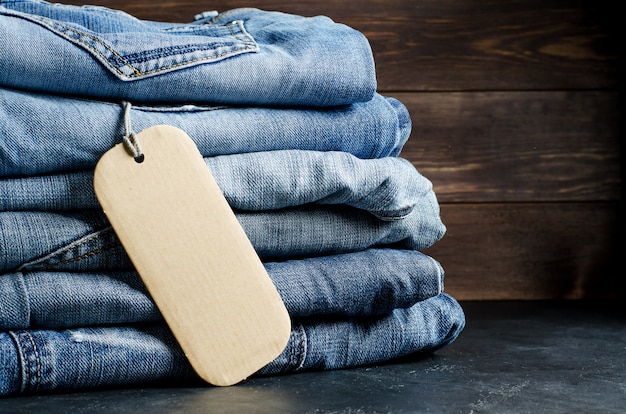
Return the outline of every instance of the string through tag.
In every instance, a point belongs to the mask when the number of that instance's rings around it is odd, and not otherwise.
[[[135,133],[132,128],[131,121],[131,103],[127,101],[123,101],[122,103],[124,110],[124,120],[125,132],[123,136],[123,140],[126,148],[132,155],[134,159],[138,164],[144,161],[144,155],[141,148],[139,141]]]

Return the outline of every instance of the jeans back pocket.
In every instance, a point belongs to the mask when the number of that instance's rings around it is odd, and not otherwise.
[[[81,7],[64,5],[54,5],[44,2],[10,2],[11,10],[4,8],[0,13],[27,20],[46,28],[55,36],[59,36],[90,54],[95,59],[103,64],[121,80],[136,80],[198,65],[215,62],[241,54],[258,52],[259,48],[253,37],[246,31],[243,20],[235,20],[223,23],[201,22],[188,24],[155,22],[136,19],[132,16],[123,12],[102,7],[90,6]]]

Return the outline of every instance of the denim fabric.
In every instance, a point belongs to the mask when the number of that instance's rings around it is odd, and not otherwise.
[[[142,21],[122,12],[98,7],[80,7],[49,3],[37,0],[2,0],[0,8],[0,85],[39,91],[112,99],[122,99],[141,102],[206,102],[263,105],[324,106],[347,104],[371,99],[376,89],[375,71],[372,53],[367,39],[357,31],[323,16],[310,18],[249,8],[232,10],[220,14],[202,13],[193,23],[181,24]]]
[[[291,316],[330,315],[379,315],[410,306],[417,302],[437,295],[443,291],[443,270],[439,263],[430,257],[415,251],[392,249],[370,249],[347,254],[265,263],[265,267]],[[133,271],[69,272],[45,270],[0,274],[0,329],[54,329],[101,325],[111,325],[160,321],[160,315],[137,273]],[[172,275],[183,280],[185,275]]]
[[[405,106],[396,99],[375,95],[371,101],[326,109],[313,109],[245,107],[202,107],[190,105],[178,106],[133,106],[130,112],[133,128],[138,132],[151,126],[162,124],[175,126],[185,131],[194,141],[203,156],[208,156],[287,149],[348,152],[360,158],[379,158],[398,155],[410,135],[411,119]],[[0,164],[0,177],[31,175],[93,168],[102,154],[121,141],[125,132],[123,110],[121,104],[36,94],[0,88]]]
[[[0,395],[10,395],[72,389],[154,383],[162,381],[177,381],[197,379],[183,353],[165,324],[149,324],[103,327],[86,327],[67,330],[11,330],[0,333]],[[462,309],[454,299],[444,293],[419,302],[409,308],[397,309],[388,314],[374,317],[306,317],[293,319],[291,336],[287,348],[274,360],[255,375],[267,375],[315,369],[336,369],[376,363],[420,352],[431,352],[447,345],[457,337],[463,328],[465,321]]]
[[[378,94],[370,45],[361,33],[324,17],[309,18],[255,9],[200,13],[189,25],[143,21],[119,11],[92,6],[77,7],[36,0],[0,0],[0,295],[0,395],[176,381],[199,381],[164,321],[92,193],[94,167],[102,154],[123,140],[131,125],[135,133],[154,125],[167,124],[183,129],[195,142],[267,270],[290,314],[293,329],[286,349],[255,375],[268,375],[314,369],[337,369],[381,362],[415,353],[434,351],[451,343],[465,326],[464,313],[456,301],[443,292],[443,269],[436,260],[420,252],[438,241],[445,232],[433,186],[408,161],[398,157],[411,131],[411,120],[403,103]],[[133,104],[126,118],[122,100]]]
[[[394,157],[362,160],[343,152],[326,152],[291,150],[284,150],[228,155],[205,158],[205,162],[230,205],[233,209],[253,211],[278,209],[303,205],[312,203],[346,205],[367,211],[383,220],[395,220],[404,218],[411,213],[420,200],[432,191],[432,183],[424,177],[405,159]],[[100,208],[93,189],[93,170],[71,173],[0,179],[0,211],[53,211],[91,209]]]
[[[411,214],[402,220],[382,221],[363,211],[344,206],[301,207],[259,212],[237,212],[236,216],[258,254],[264,260],[306,257],[359,251],[369,247],[384,246],[415,250],[422,250],[432,245],[444,235],[445,228],[439,216],[439,208],[433,193],[429,193],[433,196],[422,199]],[[98,210],[83,210],[75,212],[54,213],[50,212],[0,212],[0,272],[36,269],[44,266],[73,271],[81,271],[109,269],[132,269],[125,253],[103,213]]]

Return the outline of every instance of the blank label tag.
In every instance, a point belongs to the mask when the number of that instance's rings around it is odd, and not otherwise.
[[[214,385],[232,385],[246,378],[277,357],[287,344],[291,330],[289,315],[277,291],[255,251],[209,171],[195,144],[182,130],[166,125],[158,125],[136,134],[146,159],[138,164],[121,143],[103,155],[95,168],[94,185],[97,197],[115,231],[162,314],[193,367],[201,378]]]

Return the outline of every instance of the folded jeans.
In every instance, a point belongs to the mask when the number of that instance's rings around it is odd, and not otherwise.
[[[344,106],[324,109],[302,108],[280,108],[233,106],[135,106],[131,107],[129,117],[133,129],[137,132],[155,125],[168,124],[184,130],[194,141],[203,157],[286,149],[347,152],[361,158],[379,158],[398,155],[410,135],[411,119],[405,106],[396,99],[376,94],[371,101]],[[93,169],[102,154],[121,141],[126,132],[126,120],[123,106],[119,103],[87,100],[51,95],[45,95],[4,88],[0,88],[0,169],[0,177],[27,176],[87,169]]]
[[[371,247],[390,247],[417,250],[422,250],[431,246],[443,236],[445,229],[439,214],[439,206],[432,192],[430,197],[423,197],[410,215],[401,220],[383,221],[364,211],[344,206],[309,206],[257,212],[236,212],[236,216],[259,256],[264,261],[354,252]],[[0,272],[49,268],[74,271],[117,269],[132,269],[129,259],[101,210],[82,210],[69,212],[0,212]]]
[[[360,159],[348,153],[328,151],[280,150],[217,156],[205,158],[206,164],[231,207],[236,210],[254,211],[273,210],[315,203],[322,204],[345,205],[364,210],[383,220],[395,220],[404,218],[411,213],[420,200],[432,191],[432,183],[418,172],[409,161],[396,157],[388,157],[372,159]],[[64,211],[100,208],[93,189],[93,169],[73,172],[13,178],[0,178],[0,211]]]
[[[199,13],[195,21],[185,24],[139,20],[123,12],[102,7],[55,4],[39,0],[2,0],[0,6],[0,85],[52,93],[59,93],[103,99],[175,103],[204,102],[259,105],[332,106],[370,100],[376,89],[376,82],[373,56],[367,39],[359,32],[323,16],[307,17],[248,8],[230,10],[223,13],[211,12]]]
[[[371,248],[360,252],[284,261],[263,263],[291,316],[330,315],[357,316],[371,316],[385,314],[396,308],[410,307],[417,302],[437,295],[443,291],[444,271],[436,260],[420,252],[409,250]],[[161,321],[160,313],[136,271],[110,271],[74,272],[46,270],[0,273],[0,329],[53,329],[103,325],[112,325]],[[184,280],[187,275],[173,274],[172,279]]]
[[[33,0],[0,0],[0,231],[0,395],[150,383],[165,380],[198,380],[147,292],[92,194],[92,170],[101,155],[120,141],[131,122],[137,131],[163,123],[184,129],[196,143],[275,284],[292,318],[292,332],[286,349],[256,375],[268,375],[314,369],[336,369],[381,362],[420,352],[432,352],[453,342],[466,323],[460,304],[443,292],[443,270],[437,261],[420,252],[440,239],[445,231],[432,185],[405,160],[397,158],[410,133],[411,123],[407,110],[398,100],[378,95],[370,46],[362,33],[321,16],[310,18],[254,9],[201,13],[192,24],[141,21],[119,11],[93,6],[78,7]],[[78,67],[82,76],[57,76]],[[123,100],[133,104],[125,119]],[[56,51],[42,60],[41,50]]]
[[[101,327],[85,327],[66,330],[0,330],[0,395],[14,395],[22,393],[38,393],[56,390],[75,390],[98,387],[149,384],[165,381],[197,381],[197,378],[176,341],[164,323]],[[444,293],[419,302],[409,308],[399,308],[380,316],[355,317],[315,316],[292,319],[292,332],[287,346],[277,358],[259,371],[255,375],[270,375],[309,370],[338,369],[378,363],[417,353],[433,352],[449,344],[459,335],[465,324],[464,314],[459,304],[449,295]]]

